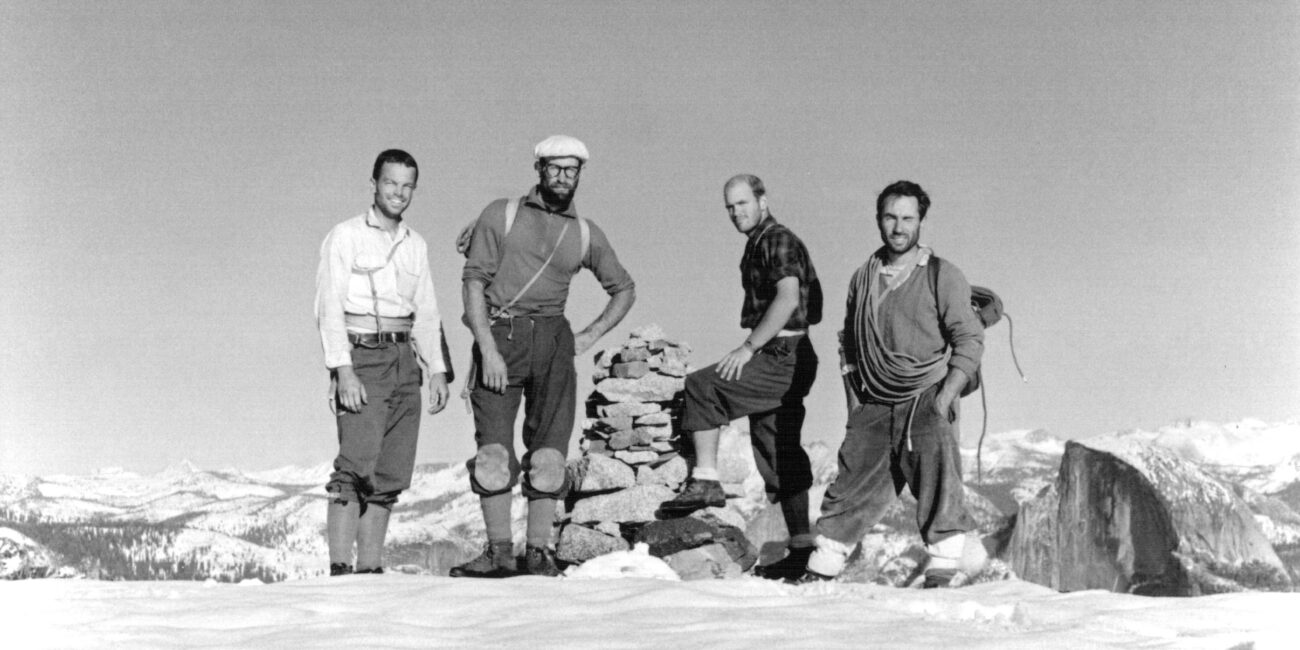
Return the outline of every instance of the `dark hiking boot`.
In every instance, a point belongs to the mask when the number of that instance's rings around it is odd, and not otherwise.
[[[449,577],[502,578],[517,575],[517,567],[516,560],[513,554],[513,542],[507,541],[486,543],[484,551],[478,556],[466,563],[453,567],[449,572]]]
[[[686,484],[678,495],[672,499],[661,504],[658,512],[668,517],[679,517],[707,507],[724,507],[726,503],[725,493],[719,481],[704,479],[703,480],[691,478],[687,480]]]
[[[353,573],[358,574],[383,574],[384,572],[383,567],[374,567],[372,568],[358,569]]]
[[[794,583],[807,573],[807,562],[815,547],[809,546],[805,547],[790,548],[786,557],[770,564],[755,567],[753,572],[755,576],[766,579],[779,580]]]
[[[560,572],[556,563],[555,551],[549,548],[529,545],[526,549],[525,557],[526,573],[532,575],[551,577],[559,576]]]
[[[794,580],[794,584],[805,584],[821,582],[827,582],[836,580],[834,576],[827,576],[810,570],[806,570],[801,577]]]
[[[936,569],[932,570],[927,570],[924,575],[924,579],[923,588],[928,589],[950,587],[953,580],[957,573],[956,569]]]
[[[353,574],[353,569],[351,565],[346,563],[330,563],[330,577]]]

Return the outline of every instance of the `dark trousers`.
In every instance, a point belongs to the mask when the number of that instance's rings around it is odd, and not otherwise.
[[[508,384],[504,394],[495,393],[482,386],[478,376],[474,377],[471,401],[476,429],[475,438],[478,448],[493,444],[504,446],[508,453],[510,478],[508,486],[501,490],[486,490],[475,478],[474,458],[469,461],[471,488],[476,495],[487,496],[508,492],[518,483],[521,470],[526,474],[522,492],[529,499],[563,497],[564,488],[548,492],[533,489],[527,479],[532,453],[545,448],[557,450],[562,457],[566,455],[574,426],[576,406],[576,373],[574,367],[574,340],[569,321],[563,316],[546,317],[518,317],[503,319],[493,324],[491,329],[495,343],[507,366]],[[525,418],[521,435],[527,452],[521,462],[516,456],[513,429],[521,398],[524,404]],[[481,352],[476,344],[473,351],[475,362],[481,369]]]
[[[936,384],[920,395],[911,416],[910,436],[907,431],[912,400],[897,404],[864,403],[850,413],[838,459],[838,475],[826,492],[816,527],[819,534],[850,546],[856,544],[870,528],[876,524],[906,484],[917,501],[917,524],[925,544],[932,544],[958,533],[973,529],[974,523],[964,506],[964,488],[961,474],[957,426],[933,411],[933,407],[940,385]]]
[[[365,388],[367,400],[357,414],[340,409],[336,418],[340,449],[326,490],[341,499],[389,505],[395,502],[399,493],[410,486],[414,466],[421,411],[421,372],[412,346],[408,343],[382,343],[372,347],[355,347],[352,351],[353,368]]]
[[[760,348],[743,368],[739,379],[725,381],[718,375],[715,364],[690,374],[685,381],[685,409],[681,427],[687,431],[701,431],[723,426],[740,417],[749,416],[751,442],[757,467],[764,480],[769,497],[776,500],[808,490],[812,483],[810,462],[801,445],[801,429],[806,413],[803,402],[816,376],[818,358],[806,335],[776,337]]]

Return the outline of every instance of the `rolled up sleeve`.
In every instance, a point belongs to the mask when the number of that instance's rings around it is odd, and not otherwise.
[[[620,263],[614,250],[603,231],[593,223],[588,222],[591,232],[590,250],[588,258],[583,263],[590,269],[608,295],[612,295],[635,289],[635,284],[633,278]]]

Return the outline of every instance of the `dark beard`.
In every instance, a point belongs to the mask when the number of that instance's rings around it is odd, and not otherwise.
[[[561,197],[557,195],[543,182],[538,187],[540,195],[545,203],[550,207],[560,211],[566,210],[570,205],[576,191],[576,187],[570,189],[567,197]]]

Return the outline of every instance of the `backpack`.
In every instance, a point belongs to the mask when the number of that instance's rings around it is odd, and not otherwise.
[[[971,285],[970,307],[986,330],[999,322],[1005,317],[1008,323],[1010,349],[1014,365],[1023,382],[1028,381],[1020,367],[1014,349],[1014,330],[1011,315],[1005,311],[1001,298],[992,290],[986,287]],[[986,392],[980,390],[983,419],[981,433],[977,447],[977,482],[982,481],[982,445],[987,432],[987,411]],[[939,257],[932,256],[928,265],[930,278],[936,301],[936,309],[938,304],[938,293]],[[962,390],[961,397],[965,397],[982,388],[982,369],[977,367],[976,373]]]

